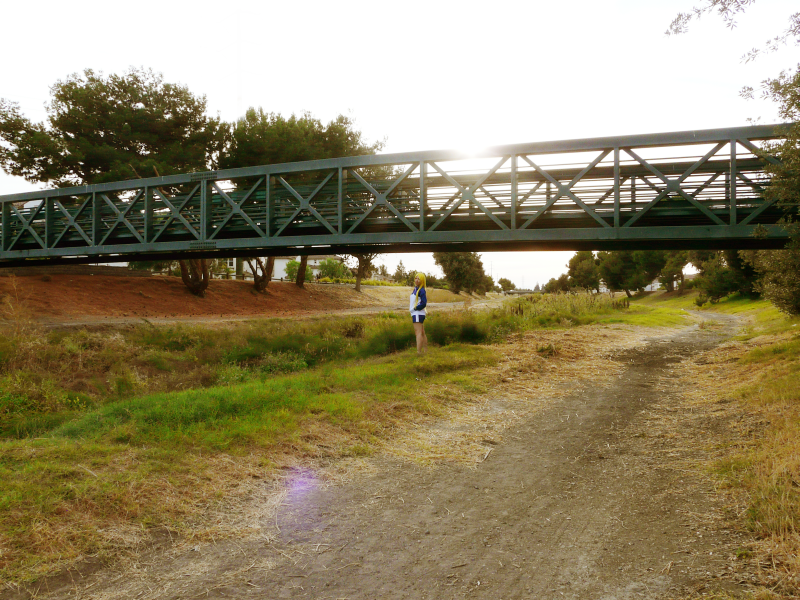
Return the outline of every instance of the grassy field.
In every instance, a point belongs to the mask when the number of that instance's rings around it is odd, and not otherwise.
[[[6,307],[6,326],[0,339],[0,575],[6,581],[30,581],[88,555],[112,559],[147,541],[151,528],[164,525],[180,535],[202,537],[220,535],[212,518],[249,489],[246,484],[270,478],[280,467],[312,458],[368,455],[411,421],[442,414],[449,407],[484,391],[474,373],[498,362],[492,347],[517,331],[608,323],[662,326],[698,322],[685,311],[740,313],[751,323],[737,342],[742,347],[735,363],[719,363],[728,399],[735,380],[734,394],[743,409],[763,416],[767,433],[725,463],[711,466],[723,484],[748,496],[747,525],[765,539],[775,539],[797,555],[799,416],[796,389],[800,371],[796,320],[787,319],[765,302],[731,298],[699,310],[690,295],[650,294],[629,302],[621,297],[537,295],[507,300],[501,308],[433,313],[425,323],[432,347],[426,356],[417,358],[407,314],[386,313],[372,317],[332,317],[297,321],[276,319],[209,325],[136,326],[102,330],[41,331],[13,306]],[[431,392],[423,398],[417,392],[422,381]]]
[[[6,326],[0,341],[0,578],[9,581],[29,581],[62,568],[81,556],[115,557],[146,540],[150,528],[160,525],[185,535],[214,535],[208,507],[221,506],[246,488],[241,483],[270,477],[279,467],[312,457],[366,456],[407,422],[437,414],[453,403],[482,391],[472,373],[498,362],[490,344],[502,343],[510,333],[537,328],[568,327],[621,317],[628,303],[599,296],[535,296],[508,300],[502,307],[483,311],[462,310],[431,314],[425,324],[431,347],[426,357],[416,357],[413,332],[406,314],[296,320],[258,320],[217,325],[140,325],[114,329],[41,331],[15,307],[6,306]],[[421,380],[437,393],[417,394]]]
[[[416,357],[413,333],[406,314],[386,313],[370,317],[333,317],[299,320],[270,319],[212,325],[141,325],[110,329],[45,331],[38,328],[17,307],[6,306],[6,326],[0,339],[0,577],[9,581],[30,581],[88,555],[112,559],[147,541],[151,528],[162,525],[181,535],[199,537],[221,535],[209,513],[217,515],[249,489],[245,483],[271,478],[281,467],[311,458],[368,456],[409,423],[442,413],[454,404],[484,392],[475,373],[497,363],[498,353],[491,348],[515,332],[541,328],[566,328],[602,322],[650,326],[679,326],[698,321],[685,310],[737,312],[747,316],[751,324],[739,342],[750,345],[737,364],[764,379],[748,379],[736,392],[741,402],[769,414],[773,429],[763,445],[714,468],[727,485],[747,490],[752,497],[751,526],[762,535],[796,535],[797,500],[790,473],[797,470],[797,448],[786,444],[798,434],[793,387],[798,374],[792,324],[766,303],[730,298],[699,310],[690,294],[683,296],[656,294],[634,299],[581,295],[537,295],[507,300],[500,308],[432,313],[425,324],[432,348],[425,357]],[[422,398],[416,391],[422,383],[433,392]]]

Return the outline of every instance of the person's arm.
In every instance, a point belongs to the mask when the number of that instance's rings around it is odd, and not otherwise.
[[[417,306],[415,306],[414,310],[419,311],[423,310],[426,306],[427,302],[426,292],[425,288],[421,288],[419,292],[418,298],[418,302]]]

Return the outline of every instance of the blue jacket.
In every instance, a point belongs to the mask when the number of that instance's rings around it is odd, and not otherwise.
[[[418,300],[418,304],[412,309],[415,311],[421,311],[425,309],[427,302],[426,289],[422,287],[419,291]],[[416,295],[417,288],[415,288],[414,292]]]

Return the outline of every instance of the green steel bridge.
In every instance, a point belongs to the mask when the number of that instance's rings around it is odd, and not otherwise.
[[[778,221],[798,208],[763,199],[769,180],[763,167],[778,160],[762,151],[763,141],[781,139],[780,125],[760,126],[522,144],[491,148],[472,156],[459,151],[436,151],[353,157],[195,173],[0,196],[2,219],[0,235],[0,267],[49,263],[149,260],[175,258],[286,255],[350,252],[404,252],[444,250],[702,249],[782,247],[787,237]]]

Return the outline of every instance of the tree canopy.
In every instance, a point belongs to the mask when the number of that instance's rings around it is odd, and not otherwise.
[[[494,282],[485,272],[481,257],[475,252],[434,252],[433,256],[436,264],[440,266],[452,292],[457,293],[462,290],[471,293],[476,292],[483,294],[494,289]]]
[[[194,95],[186,86],[165,82],[163,76],[150,70],[132,68],[121,74],[104,75],[88,69],[58,81],[51,87],[46,122],[34,123],[23,115],[18,104],[8,99],[0,99],[0,167],[9,174],[56,186],[82,185],[211,169],[240,167],[368,154],[372,154],[383,148],[383,142],[368,143],[349,116],[340,115],[326,125],[308,113],[287,117],[251,107],[237,123],[227,123],[207,115],[206,97]]]
[[[275,113],[267,113],[261,108],[250,108],[231,128],[230,141],[220,159],[220,169],[324,159],[336,157],[374,154],[383,147],[383,142],[367,143],[360,132],[355,129],[353,121],[349,117],[341,115],[326,125],[308,113],[287,118]]]
[[[501,278],[498,280],[498,284],[503,291],[506,292],[516,289],[516,285],[507,278]]]
[[[578,251],[568,262],[568,268],[569,286],[572,287],[599,291],[600,281],[600,275],[598,267],[598,261],[592,251]]]
[[[630,297],[633,291],[642,290],[658,277],[666,263],[666,256],[664,251],[624,251],[602,251],[598,253],[598,266],[600,277],[610,290],[623,290]]]
[[[61,186],[81,185],[202,170],[214,166],[225,144],[226,126],[217,118],[206,116],[206,97],[193,95],[185,86],[165,82],[162,76],[150,70],[132,68],[123,74],[104,76],[89,69],[56,82],[50,89],[51,98],[47,106],[47,118],[45,123],[33,123],[21,114],[18,104],[0,98],[0,165],[7,173],[23,177],[29,181]]]
[[[337,279],[349,278],[352,274],[346,264],[341,260],[337,258],[326,258],[319,262],[319,275],[324,278]]]

